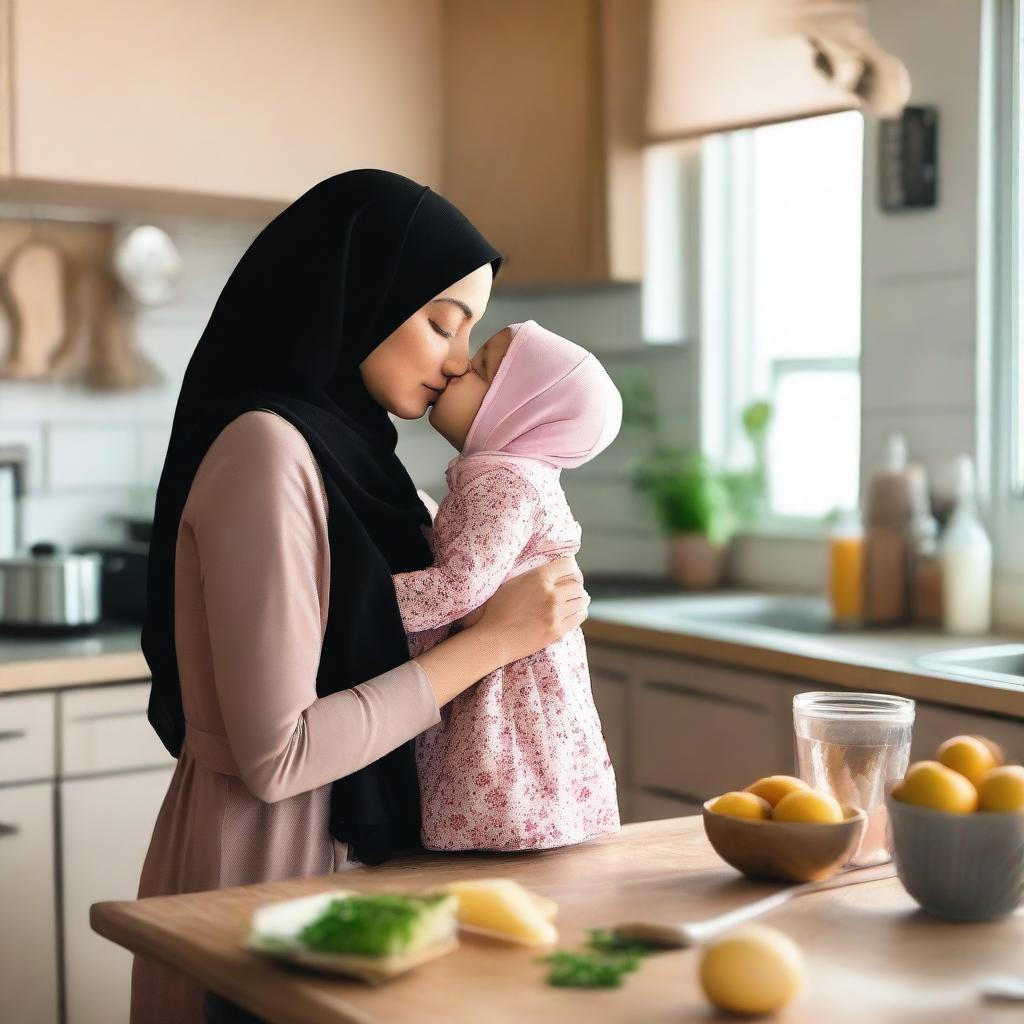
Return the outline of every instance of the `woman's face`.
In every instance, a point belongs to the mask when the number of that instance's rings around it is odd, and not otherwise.
[[[489,262],[445,289],[413,314],[367,356],[359,365],[366,389],[380,405],[400,419],[420,418],[446,388],[450,380],[466,373],[469,365],[469,341],[471,330],[484,313],[490,296],[493,274]]]

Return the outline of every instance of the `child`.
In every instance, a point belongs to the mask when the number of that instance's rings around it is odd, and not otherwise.
[[[453,623],[484,603],[505,579],[579,549],[580,533],[559,482],[561,468],[578,466],[609,446],[621,426],[621,397],[598,360],[584,349],[530,321],[505,327],[481,346],[465,376],[451,380],[432,408],[429,422],[461,453],[449,463],[446,475],[449,491],[436,512],[432,533],[435,566],[394,576],[399,604],[414,656],[441,641]],[[615,780],[592,695],[583,635],[578,627],[547,648],[495,671],[442,708],[441,721],[416,739],[416,754],[422,802],[422,841],[429,850],[526,850],[562,846],[619,830]]]

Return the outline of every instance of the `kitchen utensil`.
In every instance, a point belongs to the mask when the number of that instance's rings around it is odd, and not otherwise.
[[[1024,813],[977,812],[963,815],[946,813],[901,802],[890,795],[887,799],[896,866],[901,881],[908,892],[924,910],[936,916],[965,921],[989,920],[1011,915],[1024,900]]]
[[[654,922],[633,922],[616,925],[611,930],[622,938],[638,940],[655,945],[673,948],[687,948],[701,945],[736,927],[783,905],[794,898],[829,889],[890,878],[896,874],[894,865],[887,863],[870,867],[849,869],[826,879],[799,884],[719,915],[699,921],[665,924]]]
[[[911,699],[874,693],[808,692],[794,696],[793,707],[798,776],[814,788],[829,793],[842,803],[862,808],[869,817],[860,844],[851,857],[851,863],[861,866],[891,859],[886,830],[885,792],[888,786],[903,776],[908,766],[915,705]]]
[[[712,846],[722,859],[749,877],[780,881],[807,882],[832,876],[847,862],[859,843],[866,821],[866,814],[858,807],[843,805],[844,820],[834,824],[763,820],[719,814],[710,809],[711,801],[707,801],[703,813],[705,831]]]
[[[27,379],[48,377],[55,357],[65,340],[67,329],[67,300],[65,264],[62,252],[55,244],[30,238],[11,253],[3,269],[3,294],[11,319],[10,352],[0,376]]]
[[[1024,1001],[1024,978],[1010,975],[994,975],[982,979],[979,983],[979,992],[988,999],[1011,1001]]]
[[[0,629],[8,632],[29,633],[57,633],[80,632],[91,628],[101,619],[101,557],[96,554],[61,553],[57,545],[49,542],[38,542],[29,549],[29,555],[0,559]]]
[[[75,553],[96,553],[101,559],[101,604],[104,618],[128,622],[143,623],[147,600],[147,579],[149,543],[134,541],[123,541],[115,544],[83,544],[74,549]]]

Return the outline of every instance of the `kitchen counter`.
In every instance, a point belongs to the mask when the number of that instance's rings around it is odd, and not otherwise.
[[[0,636],[0,695],[31,690],[51,689],[148,679],[150,672],[140,648],[141,626],[124,623],[109,623],[100,626],[90,634],[61,637],[26,637]]]
[[[250,915],[261,904],[340,887],[413,890],[468,876],[510,876],[559,903],[560,947],[579,948],[588,929],[626,919],[688,920],[723,912],[772,891],[772,886],[746,881],[721,862],[707,843],[699,816],[628,825],[618,835],[560,850],[514,855],[429,855],[397,860],[376,868],[232,889],[93,905],[90,921],[97,932],[137,953],[161,960],[275,1024],[348,1024],[504,1021],[561,1022],[586,1018],[591,1022],[707,1021],[710,1015],[697,984],[697,951],[671,951],[653,955],[616,990],[585,991],[549,987],[537,951],[466,935],[456,952],[380,988],[285,968],[242,948]],[[917,1021],[1020,1020],[1020,1004],[983,1004],[976,988],[980,978],[997,973],[1019,974],[1024,932],[1024,914],[993,923],[964,925],[938,921],[922,914],[895,878],[805,896],[764,918],[800,943],[809,961],[809,987],[784,1016],[790,1024],[909,1020]]]
[[[1022,637],[1004,634],[970,638],[951,636],[929,628],[884,629],[804,632],[743,621],[729,621],[727,613],[716,619],[713,609],[717,602],[724,610],[730,601],[765,597],[736,590],[697,595],[663,593],[660,587],[654,593],[594,598],[583,628],[588,641],[679,655],[811,681],[826,686],[876,690],[968,709],[1024,718],[1024,685],[974,679],[920,664],[917,659],[940,652],[1022,642]],[[795,599],[813,605],[813,598]],[[816,628],[810,618],[808,629]]]

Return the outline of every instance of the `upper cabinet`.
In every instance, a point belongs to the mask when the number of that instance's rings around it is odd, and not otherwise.
[[[507,257],[499,281],[504,285],[563,285],[641,280],[643,240],[642,141],[645,84],[642,79],[648,22],[646,2],[634,0],[445,0],[443,68],[444,192]]]
[[[440,0],[389,0],[388,4],[353,0],[292,0],[288,3],[253,3],[249,0],[146,0],[0,0],[0,43],[4,57],[0,94],[0,197],[133,201],[150,209],[173,207],[200,212],[263,212],[286,204],[322,178],[356,166],[384,166],[439,188],[441,163]]]

